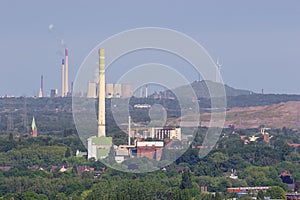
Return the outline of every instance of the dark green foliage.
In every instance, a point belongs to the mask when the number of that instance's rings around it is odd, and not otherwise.
[[[242,197],[238,199],[243,200],[252,200],[252,198],[250,196],[246,195],[245,195]]]
[[[9,136],[9,141],[13,141],[14,137],[13,139],[13,133],[10,133]]]
[[[180,187],[182,189],[191,189],[192,187],[192,183],[190,170],[189,168],[185,168],[182,175],[182,179]]]
[[[92,189],[87,198],[88,199],[137,199],[135,200],[144,199],[168,199],[172,196],[173,192],[167,182],[165,182],[165,176],[161,177],[159,173],[155,174],[151,173],[152,174],[136,176],[135,179],[120,179],[116,181],[114,180],[109,180],[101,179],[101,181],[94,185]]]
[[[265,196],[264,192],[260,190],[258,193],[257,198],[259,200],[263,200]]]
[[[70,148],[67,148],[65,154],[66,159],[67,158],[71,156]]]
[[[214,198],[212,194],[206,193],[202,193],[195,198],[198,200],[213,200]]]
[[[272,186],[274,187],[270,187],[267,191],[265,195],[265,196],[270,197],[272,198],[270,199],[286,199],[285,192],[283,189],[277,186]]]

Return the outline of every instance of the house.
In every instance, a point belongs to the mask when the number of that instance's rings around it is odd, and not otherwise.
[[[0,170],[4,171],[8,171],[13,167],[9,166],[0,166]]]

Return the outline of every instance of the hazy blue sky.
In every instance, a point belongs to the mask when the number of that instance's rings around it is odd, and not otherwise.
[[[1,0],[0,5],[0,85],[0,95],[37,95],[39,88],[40,75],[43,74],[46,93],[52,88],[60,88],[60,67],[61,57],[58,52],[63,52],[63,47],[56,38],[64,39],[66,45],[69,49],[70,61],[70,80],[74,80],[77,71],[81,63],[90,50],[100,42],[113,34],[132,28],[150,26],[170,28],[187,34],[202,44],[214,59],[218,58],[223,65],[221,73],[226,84],[237,88],[248,89],[259,93],[263,87],[266,93],[295,93],[300,94],[299,80],[300,72],[300,1],[253,0],[245,1],[238,0],[216,1],[151,0],[147,1],[138,0],[118,1],[82,0]],[[49,32],[48,25],[54,24],[53,32]]]

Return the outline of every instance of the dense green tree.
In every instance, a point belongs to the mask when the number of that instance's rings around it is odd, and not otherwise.
[[[221,195],[218,191],[215,195],[215,198],[213,199],[218,200],[222,200],[223,199],[223,195]]]
[[[269,196],[272,199],[286,199],[285,191],[280,187],[276,186],[273,186],[269,188],[266,193],[265,196]]]
[[[242,197],[238,199],[243,200],[252,200],[252,198],[250,196],[246,195],[245,195]]]
[[[261,190],[259,190],[257,195],[257,199],[259,200],[263,200],[265,196],[264,192]]]
[[[64,193],[57,193],[55,197],[55,200],[67,200],[68,199]]]
[[[9,136],[9,141],[13,141],[14,137],[13,138],[13,133],[10,133]]]
[[[71,153],[69,148],[67,148],[65,154],[66,159],[67,158],[71,156]]]
[[[202,193],[195,198],[197,200],[213,200],[213,195],[208,193]]]
[[[19,199],[26,200],[48,200],[48,197],[46,195],[42,194],[36,194],[38,193],[27,191],[29,192],[26,192],[22,193],[21,198]]]
[[[180,188],[183,189],[191,189],[192,187],[192,183],[190,170],[189,168],[185,168],[182,175],[182,179]]]

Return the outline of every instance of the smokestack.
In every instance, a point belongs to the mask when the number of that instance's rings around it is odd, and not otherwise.
[[[74,88],[74,84],[72,80],[71,85],[71,97],[73,97]]]
[[[98,137],[102,137],[102,136],[106,137],[105,124],[105,53],[104,49],[99,49],[99,74],[98,93]]]
[[[65,68],[64,59],[62,59],[62,78],[61,76],[62,80],[61,83],[62,81],[62,87],[61,92],[62,92],[61,96],[64,97],[65,91],[65,86],[64,88],[65,80],[64,82],[65,73],[64,75],[65,70],[64,72]]]
[[[44,97],[43,96],[43,75],[41,75],[41,81],[40,88],[38,96],[40,98]]]
[[[143,90],[141,86],[140,91],[140,98],[144,97],[143,96]]]
[[[145,97],[148,98],[148,84],[146,84],[145,91]]]
[[[43,81],[43,75],[41,75],[41,95],[43,98],[44,94]]]
[[[65,52],[65,83],[64,88],[65,90],[64,95],[67,96],[69,91],[68,86],[68,50],[66,47]]]
[[[131,118],[132,117],[128,116],[128,144],[129,146],[131,144],[131,140],[130,136],[131,132]]]

